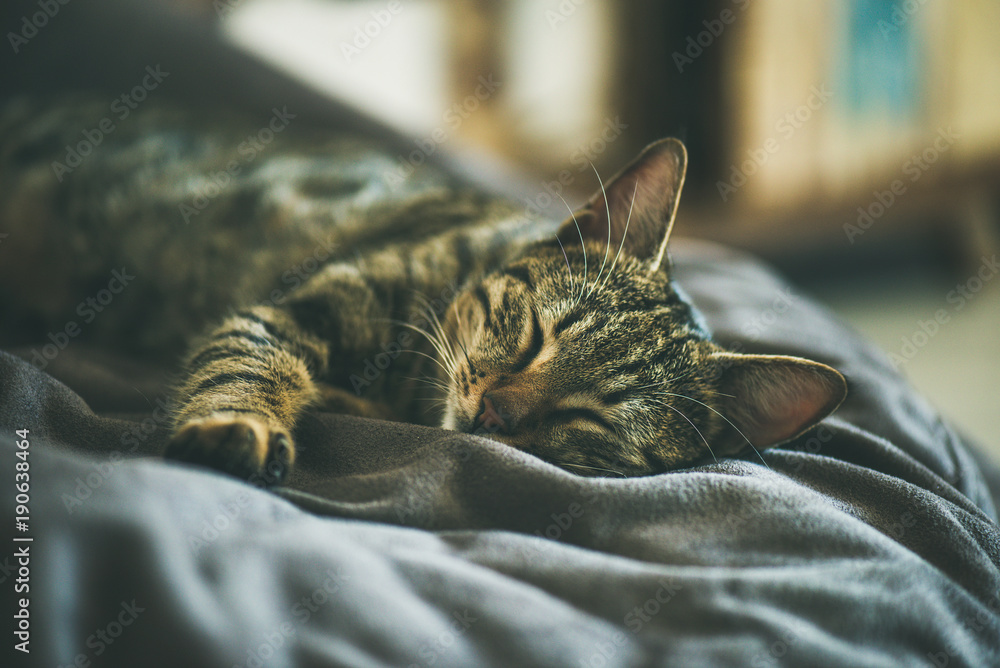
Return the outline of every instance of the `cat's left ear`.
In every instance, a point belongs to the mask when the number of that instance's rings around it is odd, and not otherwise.
[[[641,260],[648,261],[652,271],[659,269],[664,259],[667,245],[676,214],[687,166],[687,152],[682,142],[672,137],[654,143],[645,148],[640,155],[594,194],[590,200],[561,225],[558,236],[564,245],[579,244],[581,239],[609,245],[614,253],[620,248]]]
[[[716,450],[716,454],[734,454],[748,445],[747,441],[759,450],[781,444],[798,436],[834,411],[846,397],[847,385],[843,375],[827,365],[797,357],[720,352],[710,355],[709,362],[716,366],[719,380],[718,389],[721,402],[720,411],[728,420]]]

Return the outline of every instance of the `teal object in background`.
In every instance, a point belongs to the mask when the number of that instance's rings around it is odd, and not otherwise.
[[[843,95],[838,96],[840,104],[853,116],[883,116],[888,113],[907,121],[919,116],[923,108],[922,72],[924,55],[917,25],[919,14],[926,0],[851,0],[847,18],[843,51],[835,61]]]

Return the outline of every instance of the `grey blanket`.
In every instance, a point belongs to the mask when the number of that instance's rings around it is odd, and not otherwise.
[[[800,354],[833,365],[849,378],[850,397],[834,417],[789,445],[762,454],[641,479],[583,479],[492,441],[438,430],[320,413],[307,416],[297,434],[301,464],[287,487],[271,494],[222,475],[158,460],[166,436],[163,373],[107,352],[66,348],[43,373],[28,363],[30,349],[0,354],[0,499],[5,537],[1,576],[5,600],[29,598],[28,636],[5,634],[3,652],[30,666],[575,666],[1000,666],[1000,534],[995,508],[998,472],[958,438],[891,368],[882,354],[752,260],[714,246],[675,245],[676,274],[722,342],[748,352]],[[15,463],[30,463],[27,531],[15,524]],[[30,593],[14,593],[21,558],[29,563]],[[3,611],[8,625],[24,601],[13,600]],[[12,650],[26,636],[30,655]],[[14,431],[28,429],[27,445]]]

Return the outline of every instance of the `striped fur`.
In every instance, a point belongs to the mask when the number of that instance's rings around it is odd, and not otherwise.
[[[634,475],[663,471],[705,458],[737,452],[755,436],[762,447],[789,439],[830,411],[843,398],[842,379],[833,369],[802,360],[740,357],[740,366],[709,338],[690,306],[672,284],[665,252],[683,180],[686,154],[678,141],[655,144],[549,238],[530,242],[516,239],[499,220],[480,215],[473,225],[374,253],[357,265],[329,265],[298,292],[287,307],[240,315],[223,325],[189,363],[190,375],[180,390],[185,402],[172,455],[201,461],[204,452],[230,451],[239,463],[252,451],[254,467],[281,478],[292,458],[289,433],[299,412],[321,396],[320,385],[361,390],[359,360],[385,359],[386,369],[373,380],[372,404],[336,407],[364,414],[413,420],[417,394],[399,373],[428,375],[430,395],[440,401],[440,423],[446,428],[487,435],[578,473]],[[462,287],[454,299],[442,298],[438,311],[425,302],[422,317],[413,296],[432,293],[446,280]],[[411,329],[422,336],[398,355],[413,357],[405,364],[393,365],[383,341],[404,341]],[[219,406],[243,398],[242,414]],[[221,345],[231,356],[204,352]],[[731,397],[745,403],[746,411],[732,408]],[[781,389],[796,386],[794,396]],[[575,230],[580,245],[570,243]]]
[[[294,428],[305,410],[319,408],[372,417],[437,425],[491,437],[582,475],[643,475],[787,441],[829,414],[845,395],[844,379],[829,367],[797,358],[736,355],[717,347],[672,281],[666,251],[683,183],[687,154],[676,139],[655,143],[562,224],[526,219],[519,206],[459,189],[429,168],[418,169],[391,189],[383,177],[394,165],[376,146],[290,128],[237,169],[230,181],[189,221],[176,212],[231,160],[262,119],[196,118],[152,106],[123,121],[92,156],[58,182],[50,166],[105,110],[101,104],[17,101],[0,116],[0,219],[21,250],[0,268],[1,281],[49,258],[53,288],[42,282],[25,291],[23,302],[0,300],[5,315],[29,306],[43,328],[61,322],[76,296],[64,294],[65,286],[100,281],[108,262],[133,267],[138,278],[83,336],[168,355],[196,331],[207,332],[190,344],[175,385],[175,430],[166,455],[272,485],[283,481],[295,460]]]

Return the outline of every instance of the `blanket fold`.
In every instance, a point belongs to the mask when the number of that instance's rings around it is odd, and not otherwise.
[[[430,666],[795,665],[809,666],[1000,665],[1000,529],[996,523],[997,468],[960,439],[868,343],[750,258],[715,246],[679,242],[674,249],[675,274],[721,342],[746,352],[798,354],[836,366],[850,381],[850,396],[841,409],[811,432],[780,448],[645,478],[581,478],[502,444],[455,432],[323,413],[309,413],[297,429],[299,465],[286,486],[271,493],[216,473],[158,459],[168,437],[167,386],[170,370],[71,345],[40,370],[31,365],[31,347],[0,353],[0,431],[4,517],[14,517],[15,430],[29,431],[32,653],[18,658],[26,665],[71,665],[82,656],[93,665],[279,666],[368,665]]]

